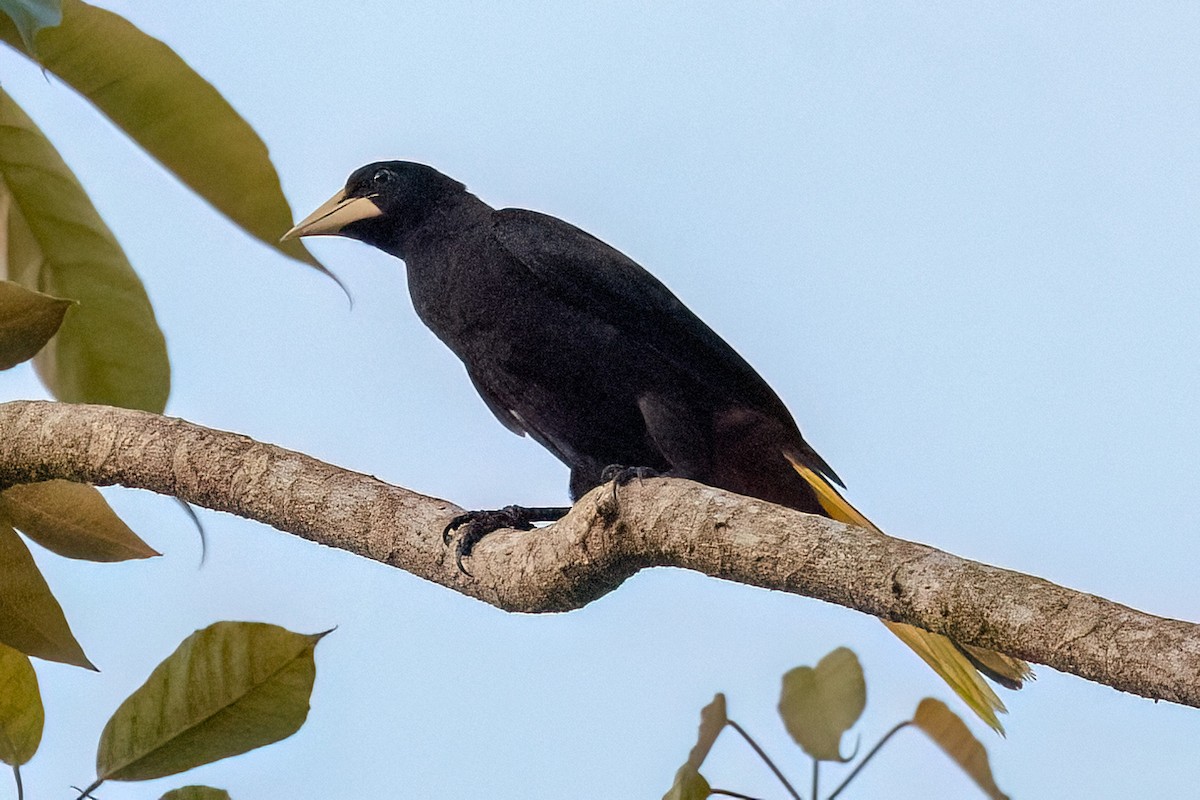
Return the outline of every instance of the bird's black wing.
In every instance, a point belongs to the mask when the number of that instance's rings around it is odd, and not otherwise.
[[[493,229],[496,239],[562,301],[571,304],[638,338],[646,346],[680,370],[737,402],[774,418],[791,422],[791,416],[784,404],[758,373],[727,343],[689,309],[668,288],[630,258],[590,234],[555,217],[520,209],[502,209],[493,213]],[[831,468],[799,438],[803,456],[816,470],[841,483]]]

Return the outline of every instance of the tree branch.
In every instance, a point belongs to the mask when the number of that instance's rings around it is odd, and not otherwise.
[[[946,634],[961,642],[991,648],[1147,697],[1200,707],[1200,625],[1152,616],[1095,596],[1063,588],[1042,579],[973,562],[931,548],[681,480],[652,479],[624,486],[615,504],[611,485],[586,495],[563,520],[544,530],[496,532],[478,546],[469,566],[476,577],[462,576],[441,540],[442,527],[460,508],[294,452],[177,419],[128,410],[37,401],[0,403],[0,486],[57,478],[146,489],[261,522],[313,541],[381,561],[509,611],[546,612],[578,608],[611,591],[642,567],[674,566],[741,583],[804,595]]]

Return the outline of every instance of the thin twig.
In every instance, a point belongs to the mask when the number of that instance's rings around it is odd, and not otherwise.
[[[818,800],[819,796],[819,769],[820,761],[814,757],[813,760],[812,783],[811,790],[813,800]]]
[[[81,790],[80,794],[77,800],[85,800],[89,799],[94,800],[91,793],[104,782],[104,778],[97,778],[94,782],[85,789]]]
[[[908,720],[899,723],[886,733],[881,739],[855,767],[842,783],[829,796],[826,800],[834,800],[838,795],[856,776],[891,737],[900,730],[912,724],[912,720]]]
[[[23,800],[23,784],[20,772],[19,766],[14,763],[13,768],[14,778],[16,786],[17,800]]]
[[[732,720],[727,720],[727,724],[739,733],[748,743],[773,772],[795,800],[803,800],[798,793],[775,764],[764,751],[749,735],[742,727]]]

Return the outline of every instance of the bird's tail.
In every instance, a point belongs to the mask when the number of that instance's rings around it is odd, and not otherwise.
[[[1004,733],[997,714],[1007,712],[1004,704],[984,678],[984,674],[1006,688],[1019,689],[1023,681],[1033,677],[1033,672],[1025,662],[1000,653],[957,643],[947,637],[907,624],[882,620],[885,626],[921,657],[966,703],[981,719],[998,732]],[[883,533],[856,509],[822,476],[789,455],[788,460],[814,491],[822,508],[832,519]]]

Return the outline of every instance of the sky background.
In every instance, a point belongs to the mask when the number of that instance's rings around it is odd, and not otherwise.
[[[298,219],[324,200],[362,163],[393,157],[426,162],[459,179],[487,202],[551,212],[596,234],[652,270],[763,374],[793,411],[807,437],[848,483],[850,499],[888,532],[1173,617],[1198,620],[1200,397],[1200,226],[1200,4],[1178,3],[436,3],[105,4],[172,46],[231,101],[266,140]],[[873,619],[841,608],[665,569],[644,572],[581,612],[539,617],[508,614],[399,572],[226,515],[201,510],[211,540],[203,569],[195,533],[168,499],[111,489],[111,502],[165,558],[101,566],[35,553],[100,675],[39,663],[48,714],[43,749],[24,772],[31,797],[60,797],[91,780],[96,738],[111,711],[187,633],[219,619],[259,619],[309,633],[339,626],[317,649],[318,676],[308,724],[287,742],[152,784],[106,784],[101,799],[149,798],[182,783],[211,782],[238,797],[658,798],[693,742],[700,708],[716,693],[800,785],[809,766],[774,715],[781,673],[847,644],[863,659],[869,703],[857,729],[865,748],[930,694],[967,713],[932,673]],[[414,317],[399,262],[350,240],[316,240],[311,248],[351,289],[353,310],[332,282],[251,240],[181,187],[72,92],[10,52],[0,53],[0,80],[61,149],[142,275],[166,335],[175,373],[168,413],[269,441],[472,508],[564,501],[567,471],[537,445],[503,430],[473,391],[459,363]],[[1200,780],[1200,711],[1140,699],[1042,667],[1026,691],[1008,694],[1007,740],[970,721],[988,747],[998,784],[1014,797],[1191,796]],[[970,797],[974,787],[917,733],[902,733],[844,797]],[[703,770],[714,785],[768,798],[783,793],[745,747],[726,733]],[[0,397],[44,397],[28,366],[0,375]]]

